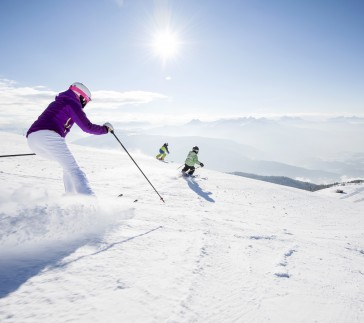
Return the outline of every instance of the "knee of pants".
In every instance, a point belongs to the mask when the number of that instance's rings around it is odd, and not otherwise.
[[[78,165],[71,165],[73,166],[64,168],[64,171],[70,175],[77,176],[81,176],[85,177],[85,173],[82,171]]]

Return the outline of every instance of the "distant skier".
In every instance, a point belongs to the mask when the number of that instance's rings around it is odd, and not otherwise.
[[[160,148],[159,153],[156,157],[158,160],[164,161],[165,158],[167,153],[169,154],[168,145],[168,143],[164,143],[162,147]]]
[[[190,151],[185,161],[185,165],[183,169],[182,170],[182,174],[185,176],[192,176],[195,170],[194,164],[198,164],[202,167],[204,167],[204,164],[198,160],[197,153],[198,155],[199,150],[200,149],[196,146],[192,148],[192,151]]]
[[[70,131],[75,122],[83,131],[91,134],[100,135],[113,131],[113,127],[110,123],[106,123],[102,126],[91,123],[83,110],[86,105],[91,99],[91,94],[88,88],[81,83],[77,82],[71,85],[67,91],[58,94],[55,98],[38,118],[31,126],[26,135],[29,147],[36,154],[44,158],[58,162],[63,167],[63,176],[65,191],[70,194],[75,194],[94,195],[94,194],[84,173],[80,168],[68,147],[65,141],[65,137]]]

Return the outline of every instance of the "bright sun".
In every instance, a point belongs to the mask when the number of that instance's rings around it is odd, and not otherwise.
[[[165,60],[175,57],[178,53],[180,43],[179,42],[178,37],[176,34],[169,31],[161,31],[157,33],[156,33],[153,40],[153,44],[152,45],[156,54],[161,57]]]

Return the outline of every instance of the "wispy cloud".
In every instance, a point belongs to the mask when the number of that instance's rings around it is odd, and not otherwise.
[[[17,83],[14,81],[6,79],[0,79],[0,105],[2,108],[23,105],[32,106],[37,105],[43,101],[49,101],[56,93],[56,92],[49,90],[42,86],[29,87],[25,87],[17,86]]]
[[[318,121],[324,121],[335,116],[334,115],[310,114],[292,114],[288,115],[278,114],[261,114],[247,115],[239,114],[233,115],[196,112],[192,113],[177,109],[173,109],[173,99],[163,94],[149,91],[130,91],[124,92],[104,90],[92,91],[93,100],[89,105],[86,112],[91,121],[98,124],[108,121],[114,124],[137,123],[147,123],[151,125],[180,125],[188,122],[195,118],[205,122],[211,122],[219,120],[238,120],[243,117],[278,119],[285,117],[295,117]],[[22,86],[13,80],[3,79],[0,78],[0,130],[28,129],[31,124],[55,97],[59,93],[42,85],[34,86]],[[164,111],[155,108],[155,102],[159,102],[165,100],[171,100],[171,109]],[[354,118],[350,119],[344,118],[345,123],[362,123],[362,119]],[[338,123],[343,118],[335,119]],[[67,89],[66,88],[58,90],[60,92]]]
[[[167,96],[158,93],[142,91],[117,92],[117,91],[93,91],[93,100],[96,105],[101,105],[104,107],[113,108],[117,108],[123,105],[129,104],[136,105],[144,104],[149,103],[156,100],[163,99],[167,99]]]
[[[26,128],[32,124],[30,120],[34,120],[39,114],[55,96],[56,92],[50,90],[42,86],[36,86],[32,87],[24,86],[20,86],[14,81],[6,79],[0,79],[0,129],[22,129]]]
[[[0,128],[5,129],[15,126],[19,128],[28,127],[56,96],[59,93],[43,86],[20,86],[17,82],[6,79],[0,79]],[[92,109],[89,110],[95,112],[100,108],[107,109],[117,109],[118,114],[123,113],[123,106],[128,105],[144,105],[157,100],[167,99],[168,97],[163,94],[145,91],[130,91],[126,92],[108,91],[93,91]],[[60,91],[66,90],[66,88]]]

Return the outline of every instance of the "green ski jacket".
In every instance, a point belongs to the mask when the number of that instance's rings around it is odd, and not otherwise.
[[[195,164],[199,164],[199,165],[201,164],[198,160],[197,154],[193,151],[190,151],[185,161],[185,164],[189,166],[194,166]]]

